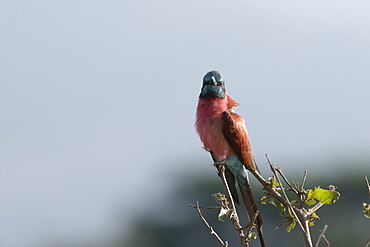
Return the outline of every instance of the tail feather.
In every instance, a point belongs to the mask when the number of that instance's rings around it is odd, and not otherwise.
[[[265,244],[262,229],[263,224],[263,220],[256,203],[254,197],[248,178],[246,178],[246,180],[248,188],[247,190],[243,188],[243,187],[239,185],[239,186],[248,216],[249,220],[252,221],[254,217],[254,216],[258,211],[258,215],[255,221],[256,226],[257,230],[260,241],[262,247],[265,247]]]
[[[242,196],[249,220],[249,221],[253,220],[255,214],[259,211],[252,192],[248,177],[246,175],[246,185],[247,189],[244,189],[238,182]],[[240,200],[236,188],[236,178],[230,169],[226,165],[225,174],[226,182],[231,194],[233,201],[239,205],[240,205]],[[257,230],[261,245],[261,247],[265,247],[265,244],[262,230],[263,222],[261,214],[258,214],[257,219],[256,217],[255,223],[257,226]],[[210,151],[213,161],[216,162],[217,160],[212,151],[211,153]],[[226,187],[226,184],[223,185]]]
[[[225,171],[225,175],[228,186],[229,187],[232,198],[236,204],[240,205],[240,202],[238,194],[236,188],[236,179],[232,172],[226,167]]]

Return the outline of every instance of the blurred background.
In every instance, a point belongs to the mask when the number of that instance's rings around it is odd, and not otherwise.
[[[194,128],[195,110],[203,75],[210,70],[216,69],[223,73],[228,93],[241,104],[235,111],[245,118],[256,160],[264,177],[270,176],[265,154],[286,173],[290,180],[301,181],[304,169],[308,169],[307,187],[337,185],[342,197],[333,205],[324,207],[317,212],[321,218],[311,230],[315,241],[324,224],[328,224],[327,238],[335,246],[364,246],[370,234],[370,222],[362,216],[361,202],[369,200],[363,176],[370,176],[370,96],[370,1],[211,1],[207,0],[189,1],[0,1],[0,199],[0,247],[95,246],[217,246],[217,241],[211,236],[195,210],[186,206],[199,200],[202,206],[212,206],[216,204],[210,194],[223,190],[210,157],[203,149]],[[284,228],[275,229],[283,220],[272,205],[260,206],[264,214],[268,246],[303,246],[298,228],[286,235]],[[230,222],[215,222],[218,212],[204,211],[205,216],[225,240],[237,246]],[[262,195],[261,187],[252,179],[256,194]]]

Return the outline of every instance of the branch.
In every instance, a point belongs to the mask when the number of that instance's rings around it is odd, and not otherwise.
[[[294,188],[292,186],[283,173],[280,168],[281,167],[274,167],[272,168],[270,160],[267,158],[271,168],[274,170],[276,170],[284,180],[286,183],[294,193],[298,196],[299,196],[299,192]],[[278,177],[277,178],[278,180]]]
[[[287,197],[284,189],[281,185],[280,179],[277,175],[277,168],[269,161],[267,154],[266,157],[270,165],[271,169],[279,183],[283,192],[284,196],[279,193],[276,188],[271,186],[258,172],[254,170],[250,170],[250,171],[258,181],[262,184],[263,188],[267,191],[270,196],[274,197],[282,204],[291,211],[300,226],[303,236],[304,242],[306,247],[313,247],[309,229],[308,222],[308,218],[309,214],[305,208],[298,209],[292,205]],[[289,181],[288,184],[292,189],[293,191],[297,191],[290,185]],[[283,179],[286,176],[282,175]],[[287,181],[286,177],[284,181]],[[278,173],[281,174],[283,173]]]
[[[306,171],[305,169],[303,178],[302,183],[301,190],[304,190],[304,187],[307,175],[307,169]]]
[[[221,207],[219,206],[211,207],[207,207],[195,205],[188,204],[188,206],[193,208],[208,209],[221,209]]]
[[[300,219],[296,213],[295,209],[290,202],[289,199],[286,194],[285,190],[282,186],[282,184],[279,178],[279,176],[277,176],[276,171],[278,171],[281,176],[282,176],[284,180],[288,185],[295,193],[298,197],[298,192],[294,189],[293,188],[280,169],[281,168],[276,168],[270,161],[266,155],[267,160],[270,165],[270,167],[274,174],[280,185],[280,187],[284,195],[286,202],[287,208],[289,208],[291,212],[297,220],[298,223],[301,228],[303,234],[305,235],[309,234],[309,229],[304,227]]]
[[[330,247],[330,244],[328,240],[326,239],[325,234],[326,231],[328,227],[329,226],[325,224],[324,229],[323,227],[323,231],[322,229],[321,232],[315,245],[315,247],[318,247],[322,237],[323,239],[324,237],[324,241],[326,242],[327,247]]]
[[[232,195],[226,179],[225,172],[225,164],[223,163],[216,163],[216,161],[214,165],[215,165],[223,183],[228,197],[231,202],[232,210],[233,208],[236,212],[236,209]]]
[[[310,215],[315,212],[321,207],[324,205],[320,202],[318,202],[312,206],[307,210],[307,214]]]
[[[266,157],[274,174],[275,174],[277,180],[284,195],[286,202],[286,207],[289,208],[294,217],[297,221],[301,229],[303,235],[303,239],[306,247],[312,247],[312,242],[310,234],[309,225],[308,227],[307,213],[305,208],[299,209],[298,209],[291,204],[288,198],[280,180],[276,173],[276,171],[278,171],[285,181],[296,194],[298,197],[298,192],[295,191],[290,184],[281,171],[279,172],[280,169],[276,168],[270,161],[266,154]]]
[[[215,165],[223,183],[227,194],[228,198],[230,198],[232,209],[234,209],[234,211],[230,217],[230,219],[239,238],[239,243],[240,241],[241,246],[246,247],[250,246],[246,240],[246,237],[243,231],[238,215],[236,211],[235,205],[228,185],[226,180],[225,173],[225,164],[215,162]]]
[[[216,238],[223,247],[228,247],[228,243],[226,240],[225,244],[222,240],[209,224],[203,216],[200,209],[198,200],[196,206],[200,217],[206,225],[210,231],[210,234],[215,236]]]
[[[329,192],[329,203],[326,196],[328,192],[322,192],[322,188],[316,188],[313,190],[305,190],[304,187],[307,176],[307,170],[304,171],[303,179],[301,185],[297,182],[290,183],[280,168],[273,165],[266,154],[266,157],[274,177],[266,181],[260,174],[258,170],[248,169],[261,184],[266,192],[262,200],[264,203],[268,201],[276,207],[282,210],[282,214],[287,220],[280,225],[287,224],[287,231],[291,231],[298,222],[302,233],[305,247],[313,247],[309,226],[313,225],[313,221],[319,217],[314,213],[325,204],[332,204],[338,199],[340,194]],[[252,217],[251,221],[246,227],[242,228],[230,189],[226,179],[225,171],[226,169],[224,161],[217,161],[211,152],[213,160],[226,191],[226,197],[217,195],[215,197],[221,206],[221,210],[225,209],[230,211],[226,214],[221,213],[219,217],[229,217],[239,238],[239,241],[242,247],[249,247],[249,236],[258,216],[258,213]],[[325,225],[315,246],[317,246],[323,238],[328,247],[331,245],[325,236],[325,232],[328,226]],[[298,200],[290,201],[287,195],[287,191],[291,191],[296,195]],[[213,230],[202,216],[201,217],[213,234]],[[337,189],[333,186],[329,186],[328,190],[334,191]],[[288,185],[287,190],[282,184],[282,179]],[[369,182],[365,176],[366,182],[370,193]],[[201,215],[198,203],[196,207]],[[202,207],[208,209],[214,209],[217,207],[208,208]],[[224,243],[219,241],[224,247]],[[370,243],[366,244],[369,247]]]
[[[370,246],[370,238],[369,240],[366,244],[365,247],[366,247]]]

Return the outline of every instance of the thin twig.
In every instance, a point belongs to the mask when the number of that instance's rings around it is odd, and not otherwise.
[[[369,196],[370,198],[370,186],[369,181],[366,175],[365,176],[365,180],[367,185]],[[370,240],[369,239],[369,241],[370,241]]]
[[[287,205],[291,212],[297,220],[298,223],[301,229],[304,234],[307,234],[307,230],[303,225],[300,218],[297,215],[286,194],[284,187],[283,187],[281,182],[279,176],[277,176],[276,171],[277,170],[273,164],[272,164],[267,155],[266,156],[267,160],[270,165],[270,167],[276,178],[277,179],[286,201],[287,201]]]
[[[253,226],[255,226],[255,222],[259,214],[259,212],[256,212],[248,225],[242,228],[243,230],[247,229],[247,231],[246,235],[248,235],[252,229]]]
[[[321,230],[321,232],[315,245],[315,247],[318,247],[320,242],[323,237],[325,241],[328,245],[328,242],[326,238],[325,237],[325,233],[328,227],[327,223],[326,225],[325,223],[323,230]],[[330,242],[329,245],[330,247]]]
[[[365,247],[369,247],[370,245],[370,239],[369,239],[365,246]]]
[[[304,171],[301,187],[300,189],[298,186],[297,190],[298,188],[299,197],[298,195],[299,200],[300,208],[304,208],[305,198],[302,196],[305,194],[305,190],[304,188],[307,176],[308,169]]]
[[[327,239],[325,235],[323,235],[323,238],[325,242],[327,247],[330,247],[330,243]]]
[[[306,180],[308,170],[305,170],[304,173],[302,182],[301,189],[303,192],[304,188],[304,187]]]
[[[280,224],[279,225],[275,227],[275,230],[281,227],[289,221],[287,220],[286,220]]]
[[[320,201],[318,202],[309,208],[307,210],[307,215],[310,215],[315,212],[321,207],[324,205],[324,203],[323,205]]]
[[[228,243],[226,240],[225,244],[223,241],[213,229],[206,220],[203,216],[200,209],[199,205],[199,201],[197,201],[197,209],[200,217],[206,225],[210,231],[210,234],[215,236],[216,238],[223,247],[228,247]]]
[[[283,173],[280,168],[281,167],[275,168],[277,167],[273,168],[276,169],[276,170],[284,180],[286,183],[294,193],[298,196],[298,191],[294,188],[293,187]]]
[[[193,208],[208,209],[221,209],[221,207],[220,206],[208,207],[201,206],[188,204],[188,206]]]
[[[300,194],[299,181],[295,182],[296,181],[292,181],[293,184],[295,188],[298,192],[298,194]]]
[[[290,210],[294,217],[297,221],[299,226],[300,226],[303,236],[304,244],[305,242],[305,247],[313,247],[307,218],[307,210],[304,208],[299,209],[293,206],[290,202],[285,192],[285,189],[283,188],[280,180],[276,173],[276,169],[269,159],[267,154],[266,153],[266,157],[270,166],[270,167],[276,178],[278,183],[279,183],[283,193],[284,197],[282,197],[279,193],[275,192],[273,196],[280,202]],[[255,172],[251,174],[255,175]],[[271,190],[267,190],[271,193]]]
[[[228,198],[230,198],[232,209],[234,209],[236,212],[236,209],[232,195],[226,179],[225,174],[225,164],[215,164],[216,167],[219,173],[226,190],[226,192],[228,196]]]

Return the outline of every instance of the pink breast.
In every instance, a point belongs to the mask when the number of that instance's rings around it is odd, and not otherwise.
[[[230,151],[230,147],[223,134],[222,129],[222,125],[221,116],[222,112],[227,111],[227,98],[223,99],[216,99],[206,98],[204,99],[199,99],[197,110],[196,128],[205,149],[209,151],[212,151],[218,160],[225,159],[227,155]]]

